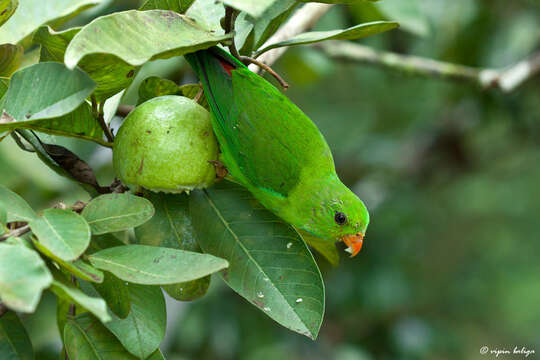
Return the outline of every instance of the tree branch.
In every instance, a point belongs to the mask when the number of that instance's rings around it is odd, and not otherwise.
[[[484,89],[497,88],[505,92],[512,92],[528,79],[540,72],[540,52],[535,53],[529,58],[509,67],[501,69],[480,69],[421,57],[376,50],[366,46],[346,41],[332,41],[318,44],[314,46],[322,51],[331,58],[338,59],[350,62],[368,64],[401,71],[412,74],[454,80],[460,80],[474,83]]]
[[[308,3],[295,12],[287,22],[263,44],[261,48],[263,48],[271,44],[289,39],[312,28],[315,24],[333,5],[318,3]],[[267,65],[268,66],[272,66],[285,52],[289,48],[285,47],[270,50],[260,55],[257,59],[258,61]],[[249,67],[251,71],[256,72],[262,70],[252,63]]]
[[[5,240],[9,238],[10,237],[19,237],[25,234],[30,231],[30,227],[29,225],[25,225],[21,227],[10,231],[0,236],[0,242]]]
[[[229,33],[234,32],[234,27],[235,23],[238,13],[236,10],[229,6],[226,6],[225,9],[225,20],[224,18],[225,25],[224,27],[225,33]],[[234,40],[234,38],[229,46],[230,53],[231,53],[235,58],[240,59],[240,55],[236,47],[236,45]]]

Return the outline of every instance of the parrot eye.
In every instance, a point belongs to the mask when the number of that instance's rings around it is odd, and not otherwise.
[[[340,212],[336,212],[335,215],[334,219],[335,221],[338,225],[342,225],[346,223],[347,219],[347,217],[344,213]]]

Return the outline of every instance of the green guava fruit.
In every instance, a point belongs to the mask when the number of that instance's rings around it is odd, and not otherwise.
[[[218,146],[212,128],[208,111],[191,99],[179,96],[163,96],[149,100],[138,106],[126,117],[115,138],[113,156],[113,163],[117,175],[128,187],[139,186],[155,191],[174,193],[211,186],[216,177],[214,165],[209,162],[218,159]]]

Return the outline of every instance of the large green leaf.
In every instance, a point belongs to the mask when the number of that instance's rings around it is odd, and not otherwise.
[[[251,16],[256,18],[262,15],[267,9],[280,0],[259,0],[255,1],[251,0],[222,0],[225,4],[234,8],[240,11],[244,11]]]
[[[64,328],[63,337],[65,348],[69,359],[94,360],[136,360],[137,358],[127,352],[122,345],[100,322],[100,321],[88,313],[84,313],[73,318],[69,318]]]
[[[290,0],[277,1],[263,13],[254,23],[253,34],[254,49],[259,48],[279,27],[288,17],[295,8],[298,1]]]
[[[430,32],[430,25],[427,16],[423,10],[421,0],[410,0],[406,1],[396,0],[390,1],[382,1],[375,6],[383,13],[384,18],[399,21],[401,28],[417,35],[422,36],[427,36]]]
[[[185,13],[195,0],[146,0],[140,8],[140,10],[150,10],[154,9],[171,10],[180,13]]]
[[[344,4],[353,5],[360,4],[364,2],[376,2],[380,0],[300,0],[298,1],[305,2],[314,2],[332,4]]]
[[[108,54],[116,56],[119,60],[134,66],[139,66],[150,60],[164,59],[211,47],[229,39],[232,35],[216,35],[204,29],[192,20],[187,17],[171,11],[159,10],[139,11],[131,10],[124,12],[119,12],[99,18],[87,25],[73,38],[66,51],[65,62],[69,68],[73,68],[86,57],[91,57],[97,54]]]
[[[154,212],[152,204],[147,199],[129,194],[106,194],[93,199],[85,208],[82,213],[90,225],[93,234],[97,235],[126,230],[141,225],[153,216]]]
[[[16,12],[0,29],[0,43],[10,43],[15,44],[21,41],[33,32],[40,26],[44,24],[60,24],[64,22],[81,11],[89,8],[101,2],[100,0],[19,0],[20,4]]]
[[[7,222],[21,221],[25,221],[27,222],[33,219],[37,216],[33,209],[28,205],[28,203],[17,194],[11,191],[4,186],[0,185],[0,207],[7,211]]]
[[[4,228],[4,227],[7,223],[7,209],[3,208],[5,207],[0,206],[0,234],[3,234]]]
[[[186,13],[186,16],[196,21],[199,25],[203,26],[206,30],[211,31],[215,34],[224,34],[224,30],[221,26],[221,20],[225,14],[225,9],[222,2],[217,2],[214,0],[195,0],[195,1]]]
[[[260,309],[267,315],[285,327],[314,339],[317,335],[322,321],[324,310],[324,287],[321,275],[309,250],[295,230],[258,204],[246,189],[234,184],[223,182],[209,189],[192,193],[190,205],[193,223],[199,243],[205,252],[227,259],[230,265],[221,275],[231,288]]]
[[[88,256],[92,265],[102,270],[109,271],[122,280],[140,284],[155,285],[173,284],[198,279],[218,271],[222,270],[228,266],[228,261],[209,255],[168,248],[164,248],[142,245],[124,245],[103,250]]]
[[[136,238],[138,243],[142,245],[147,245],[177,249],[191,251],[198,251],[199,247],[194,233],[189,214],[189,198],[187,194],[169,194],[148,192],[144,195],[152,204],[155,210],[155,214],[149,221],[135,229]]]
[[[52,277],[44,262],[35,251],[30,250],[24,246],[16,245],[0,244],[0,280],[0,301],[12,310],[24,312],[33,312],[38,304],[42,291],[50,285],[52,281]]]
[[[79,107],[92,92],[96,85],[89,76],[79,69],[70,71],[63,64],[50,62],[37,64],[20,70],[13,74],[9,87],[4,99],[5,111],[17,121],[29,121],[43,119],[54,119],[70,113]]]
[[[130,284],[128,287],[130,295],[131,306],[131,310],[127,318],[123,319],[114,318],[105,325],[120,341],[128,351],[141,359],[145,359],[156,350],[164,338],[166,327],[166,310],[164,297],[159,287],[149,286],[145,286]]]
[[[130,300],[127,282],[121,280],[109,272],[105,272],[103,282],[99,284],[96,283],[92,284],[93,287],[106,302],[111,311],[120,318],[124,318],[130,313]],[[104,234],[106,235],[93,236],[90,247],[87,252],[88,254],[92,254],[98,251],[112,247],[125,245],[123,243],[111,234]]]
[[[60,209],[46,209],[40,216],[29,223],[31,230],[38,239],[40,244],[46,248],[53,254],[62,260],[67,261],[75,260],[85,251],[89,244],[91,235],[89,226],[85,219],[73,211]]]
[[[126,318],[130,311],[130,301],[128,287],[124,282],[111,273],[106,272],[104,280],[101,284],[92,284],[96,290],[103,298],[112,312],[120,318]]]
[[[108,144],[102,139],[103,133],[102,129],[97,120],[93,116],[90,104],[84,101],[78,108],[66,115],[57,118],[49,119],[43,119],[24,121],[15,121],[4,123],[0,123],[0,132],[7,131],[11,131],[19,129],[25,129],[32,130],[49,134],[77,138],[97,142],[108,147]]]
[[[34,360],[34,354],[32,344],[26,331],[20,320],[15,312],[8,312],[0,317],[0,354],[2,359],[11,360]]]
[[[103,323],[111,320],[111,318],[107,311],[107,307],[105,302],[102,298],[91,297],[87,295],[80,290],[72,286],[69,286],[58,281],[54,281],[51,285],[51,290],[58,296],[67,299],[90,312],[95,316],[99,318]]]
[[[9,77],[18,69],[21,64],[24,51],[23,47],[19,45],[7,44],[2,44],[0,47],[0,77]]]
[[[235,25],[236,34],[235,39],[236,45],[242,54],[251,55],[252,50],[260,47],[279,27],[288,17],[295,8],[298,3],[296,0],[282,0],[275,2],[270,6],[257,18],[252,18],[243,12],[238,16]]]
[[[135,234],[139,244],[173,248],[190,251],[200,251],[192,225],[189,213],[189,198],[187,194],[168,194],[148,192],[145,196],[151,201],[156,212],[154,216],[149,221],[135,229]],[[206,292],[210,283],[210,276],[177,284],[161,286],[169,295],[178,300],[185,301],[190,301],[202,297]]]
[[[41,243],[34,239],[33,245],[43,254],[57,263],[61,267],[65,270],[77,277],[84,280],[96,283],[100,283],[104,281],[104,275],[101,271],[96,269],[84,261],[80,259],[73,261],[65,261],[55,255]]]
[[[59,62],[63,62],[66,49],[72,39],[81,29],[81,27],[77,27],[57,32],[48,26],[41,26],[34,34],[32,40],[34,44],[41,45],[40,52],[40,61],[43,62],[52,61]]]
[[[2,99],[5,94],[6,93],[9,86],[9,79],[4,77],[0,77],[0,108],[2,108]]]
[[[102,54],[96,54],[96,55],[83,60],[77,65],[83,70],[98,84],[94,94],[99,101],[109,97],[130,85],[134,78],[138,67],[127,64],[112,55]],[[49,61],[64,62],[65,53],[69,44],[81,28],[73,28],[63,31],[57,32],[47,26],[43,26],[38,29],[34,35],[33,39],[33,43],[41,45],[40,62]]]
[[[358,25],[342,30],[318,31],[302,33],[287,40],[272,44],[271,44],[257,52],[257,56],[271,49],[281,47],[315,43],[328,40],[349,40],[362,38],[383,32],[393,29],[399,26],[399,24],[395,22],[383,21],[377,21]]]
[[[4,24],[13,14],[14,13],[18,6],[18,0],[0,0],[0,26]]]
[[[183,95],[182,92],[181,87],[174,82],[168,79],[164,79],[154,76],[146,78],[139,87],[138,92],[139,97],[138,102],[140,104],[146,101],[156,97],[167,95]]]

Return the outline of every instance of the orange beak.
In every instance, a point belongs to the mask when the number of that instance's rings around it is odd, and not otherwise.
[[[344,250],[350,253],[352,257],[356,256],[361,249],[363,244],[363,242],[364,234],[360,233],[359,233],[355,235],[346,235],[342,238],[343,242],[348,246],[348,248]]]

